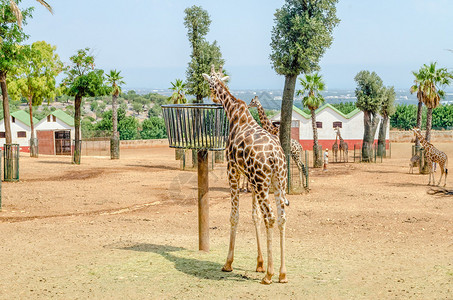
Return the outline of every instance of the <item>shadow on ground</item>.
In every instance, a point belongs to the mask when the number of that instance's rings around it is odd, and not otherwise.
[[[140,168],[148,169],[165,170],[180,170],[180,168],[172,167],[173,166],[157,165],[125,165],[129,167]]]
[[[66,161],[45,161],[39,160],[38,163],[47,164],[72,164],[72,162],[70,160]]]
[[[130,246],[119,248],[119,249],[123,250],[145,252],[150,252],[158,254],[162,256],[170,262],[174,263],[175,269],[188,275],[202,279],[219,280],[230,280],[241,281],[256,280],[244,275],[233,272],[222,272],[221,269],[224,266],[219,263],[205,260],[201,260],[193,258],[180,257],[172,253],[187,250],[183,248],[165,245],[147,244],[137,244]]]

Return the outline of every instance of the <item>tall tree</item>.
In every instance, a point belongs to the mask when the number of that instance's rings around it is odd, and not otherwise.
[[[70,57],[71,64],[67,68],[65,71],[66,76],[63,80],[62,85],[64,89],[64,94],[75,97],[74,107],[75,111],[74,115],[75,131],[75,146],[73,159],[73,163],[80,164],[81,155],[80,151],[81,147],[80,124],[82,97],[107,95],[108,91],[108,87],[105,84],[104,71],[99,69],[95,69],[94,60],[94,56],[89,54],[90,49],[88,48],[77,50],[77,54]]]
[[[312,75],[306,73],[305,78],[298,79],[303,88],[297,91],[297,95],[304,95],[302,100],[303,106],[308,108],[310,110],[312,119],[313,138],[314,144],[313,148],[314,154],[314,167],[321,167],[322,163],[321,164],[319,158],[321,154],[318,150],[318,137],[317,130],[316,117],[315,110],[319,108],[323,104],[325,100],[321,94],[321,92],[325,90],[325,85],[321,77],[317,72]]]
[[[286,0],[282,8],[277,10],[275,14],[275,24],[272,30],[271,46],[272,52],[270,56],[274,70],[279,74],[285,76],[285,82],[283,92],[281,111],[280,140],[283,148],[286,154],[290,155],[290,145],[291,123],[293,100],[297,76],[302,73],[308,74],[319,69],[319,61],[331,44],[333,40],[332,36],[334,27],[341,21],[336,16],[336,4],[339,0]]]
[[[109,74],[106,74],[107,79],[107,83],[111,86],[112,92],[111,90],[112,96],[112,117],[113,131],[111,143],[111,159],[119,159],[119,153],[120,149],[119,145],[118,120],[117,105],[117,101],[118,97],[121,92],[121,85],[125,83],[122,76],[119,75],[121,71],[111,70]]]
[[[355,92],[357,99],[356,106],[364,112],[364,134],[362,148],[362,157],[363,161],[371,161],[374,139],[378,124],[380,119],[378,114],[382,105],[384,88],[383,87],[383,83],[381,79],[376,73],[363,70],[356,75],[354,79],[358,83]]]
[[[221,53],[216,41],[211,44],[205,38],[206,34],[208,33],[211,22],[208,12],[201,7],[195,5],[185,9],[185,13],[184,24],[188,31],[187,35],[192,48],[191,58],[186,73],[186,78],[188,94],[197,96],[194,102],[198,103],[202,103],[204,97],[210,96],[210,91],[208,85],[202,76],[203,73],[209,73],[212,63],[217,69],[224,64]]]
[[[48,101],[52,100],[57,96],[56,77],[63,69],[63,65],[58,55],[55,52],[57,48],[43,41],[39,41],[29,45],[22,46],[21,50],[23,54],[23,59],[18,62],[8,78],[8,89],[12,99],[20,99],[21,96],[28,100],[30,117],[31,136],[30,139],[30,157],[38,157],[37,146],[35,142],[33,115],[33,106],[37,106],[42,104],[43,100],[47,99]]]
[[[433,62],[428,65],[424,64],[422,68],[425,75],[422,83],[421,84],[421,97],[423,102],[427,108],[426,131],[426,135],[425,139],[430,143],[430,137],[432,125],[432,113],[433,109],[440,105],[440,99],[445,97],[445,92],[442,88],[450,83],[453,78],[453,74],[448,72],[446,68],[437,68],[437,63]]]
[[[0,54],[0,87],[2,92],[4,121],[5,127],[5,136],[6,144],[12,144],[11,127],[11,119],[9,109],[9,100],[7,84],[7,75],[17,64],[22,57],[21,48],[17,46],[24,41],[27,37],[19,26],[18,24],[17,11],[14,9],[18,7],[15,1],[13,6],[9,1],[1,0],[0,3]],[[21,15],[21,23],[25,22],[26,18],[31,16],[32,7],[22,11]]]
[[[382,103],[379,112],[382,118],[379,129],[378,140],[378,155],[380,156],[384,155],[385,151],[386,141],[386,134],[390,117],[395,113],[395,101],[396,95],[393,85],[392,87],[384,88],[383,95]]]

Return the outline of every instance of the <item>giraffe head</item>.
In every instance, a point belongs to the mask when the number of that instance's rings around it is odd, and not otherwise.
[[[256,107],[260,106],[260,102],[259,101],[258,96],[255,96],[251,101],[248,106],[249,108]]]
[[[211,97],[214,103],[220,103],[220,100],[215,96],[215,92],[216,88],[219,84],[224,84],[229,78],[229,76],[223,76],[222,67],[220,67],[219,72],[215,71],[214,65],[211,65],[211,71],[210,75],[203,73],[202,75],[207,82],[208,82],[211,92]]]
[[[421,136],[421,132],[420,128],[416,127],[415,127],[411,129],[414,133],[416,136]]]

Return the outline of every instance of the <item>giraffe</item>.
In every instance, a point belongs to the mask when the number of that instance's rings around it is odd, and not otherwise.
[[[221,103],[230,122],[230,128],[226,151],[228,176],[231,195],[231,208],[230,221],[231,225],[229,249],[225,265],[223,266],[222,271],[229,272],[233,270],[232,265],[234,257],[234,250],[239,214],[239,184],[240,174],[244,174],[250,183],[252,190],[252,217],[255,227],[258,254],[256,271],[264,272],[263,256],[261,252],[259,223],[260,219],[258,210],[261,211],[266,229],[267,243],[267,253],[268,259],[266,273],[261,283],[266,284],[271,284],[274,271],[272,255],[272,231],[275,221],[275,216],[269,201],[269,188],[273,186],[277,212],[277,223],[280,234],[280,248],[281,262],[279,276],[279,282],[284,283],[288,282],[285,261],[285,228],[286,220],[285,205],[289,205],[285,192],[287,183],[286,179],[287,173],[285,156],[277,137],[267,132],[258,125],[251,115],[245,102],[233,96],[223,82],[225,78],[221,78],[212,65],[210,75],[202,74],[214,95],[213,100],[217,103]]]
[[[348,162],[348,145],[343,139],[341,136],[341,135],[340,131],[338,127],[335,127],[335,129],[337,136],[340,141],[339,145],[340,161],[342,160],[341,155],[343,151],[343,161]]]
[[[435,183],[434,173],[433,170],[433,163],[438,163],[441,170],[441,175],[438,184],[439,186],[443,175],[445,175],[444,180],[444,187],[446,184],[446,180],[448,173],[448,158],[446,154],[436,148],[423,137],[419,128],[416,127],[412,129],[415,135],[423,146],[428,164],[429,170],[429,180],[428,185],[432,184],[431,183],[431,176],[433,180],[433,186]]]
[[[279,138],[279,127],[273,124],[268,118],[265,113],[264,109],[261,104],[257,95],[251,101],[248,106],[249,108],[256,107],[258,111],[260,121],[262,125],[263,129],[276,136]],[[303,149],[299,142],[298,143],[295,139],[291,139],[290,149],[292,158],[295,161],[298,168],[301,179],[301,183],[303,184],[303,178],[302,174],[306,174],[306,169],[300,158],[301,153],[303,153]]]
[[[338,134],[336,134],[336,138],[335,142],[332,147],[333,157],[334,155],[334,161],[337,162],[338,156],[338,148],[339,150],[338,141]]]

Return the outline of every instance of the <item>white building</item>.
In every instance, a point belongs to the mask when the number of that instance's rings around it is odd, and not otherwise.
[[[39,150],[39,154],[58,154],[56,155],[65,154],[71,154],[71,142],[75,137],[74,118],[59,109],[53,112],[41,120],[35,125],[36,136],[38,140]]]
[[[11,126],[12,144],[19,144],[20,150],[21,151],[29,152],[29,140],[31,136],[30,115],[26,112],[22,110],[19,110],[10,114],[11,120],[10,119]],[[0,143],[2,150],[6,141],[5,136],[5,129],[4,118],[0,122]],[[33,118],[34,125],[39,121],[35,118]]]
[[[43,119],[39,121],[34,117],[33,120],[35,132],[35,136],[38,140],[39,150],[39,154],[71,154],[71,140],[75,137],[74,119],[70,116],[61,110],[55,110]],[[12,143],[20,145],[20,151],[29,152],[29,141],[31,137],[30,117],[28,113],[22,110],[18,110],[18,111],[11,113],[11,121]],[[4,120],[0,120],[0,144],[2,148],[5,143],[5,131]]]
[[[325,104],[315,111],[318,134],[318,138],[319,144],[324,148],[331,148],[335,141],[336,136],[335,127],[339,127],[342,138],[348,143],[349,150],[353,148],[355,144],[362,144],[364,129],[364,113],[357,108],[348,114],[344,114],[329,104]],[[292,120],[292,138],[298,140],[305,150],[313,148],[313,133],[311,115],[304,112],[293,105]],[[271,121],[278,123],[280,120],[280,113],[271,118]],[[389,141],[389,125],[388,123],[386,135],[386,141]],[[375,141],[377,143],[379,126],[375,135]]]

